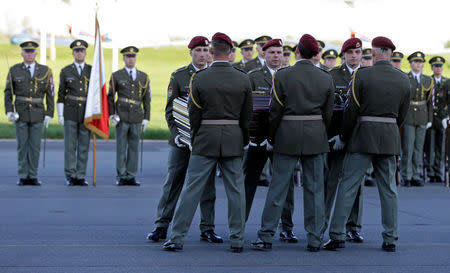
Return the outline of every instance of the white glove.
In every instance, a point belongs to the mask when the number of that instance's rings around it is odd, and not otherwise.
[[[149,120],[145,119],[142,120],[143,131],[145,131],[146,128],[149,122]]]
[[[431,128],[432,124],[433,123],[429,122],[426,124],[426,129],[427,129]]]
[[[335,142],[333,146],[333,149],[337,151],[342,150],[345,146],[345,142],[344,142],[339,138],[341,137],[337,135],[335,136],[328,141],[329,142],[333,142],[333,141]]]
[[[112,122],[114,126],[118,126],[117,125],[120,121],[120,117],[118,115],[114,114],[115,115],[110,115],[109,118],[111,122]]]
[[[265,139],[266,143],[266,150],[269,152],[273,151],[273,146],[266,140]]]
[[[264,141],[260,143],[260,146],[271,145],[269,144],[267,139],[264,140]]]
[[[180,139],[181,135],[177,135],[174,140],[175,144],[180,148],[185,148],[186,146],[185,144],[180,142],[179,137]],[[190,146],[190,150],[192,149]]]
[[[57,103],[58,120],[58,122],[62,125],[64,125],[64,103]]]
[[[249,148],[249,144],[251,143],[248,144],[242,148],[244,148],[244,150],[248,150]]]
[[[442,121],[442,125],[444,129],[447,129],[448,123],[449,118],[444,118]]]
[[[51,120],[53,118],[49,116],[45,116],[44,121],[45,128],[49,128],[48,127]]]
[[[257,144],[252,142],[253,141],[249,141],[248,145],[247,146],[257,147],[258,145]]]
[[[16,122],[19,118],[19,114],[15,112],[7,112],[7,119],[12,122]]]

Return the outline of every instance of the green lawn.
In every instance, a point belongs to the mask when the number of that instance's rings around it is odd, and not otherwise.
[[[151,107],[151,117],[150,124],[145,133],[145,138],[150,139],[167,139],[169,134],[164,116],[164,111],[166,99],[166,93],[170,75],[176,69],[189,63],[190,59],[189,52],[187,47],[166,47],[162,48],[149,48],[141,49],[138,56],[137,63],[137,68],[149,74],[151,81],[152,98]],[[8,56],[9,66],[21,62],[20,47],[1,42],[0,45],[0,89],[4,91],[8,67],[6,56]],[[73,62],[73,58],[71,54],[71,50],[67,47],[57,46],[57,57],[55,61],[47,60],[47,65],[52,69],[55,81],[55,94],[58,90],[59,80],[59,71],[65,66]],[[13,124],[7,121],[4,108],[4,92],[0,92],[0,99],[2,102],[0,105],[0,138],[14,138],[15,136]],[[63,138],[62,128],[57,122],[56,108],[55,114],[48,131],[48,138]],[[106,66],[106,77],[109,79],[111,72],[111,49],[104,49]],[[87,63],[91,63],[93,47],[91,45],[87,52]],[[445,63],[444,75],[450,78],[450,68],[449,63]],[[424,74],[431,75],[430,65],[427,63],[424,70]],[[405,59],[403,63],[403,71],[409,71],[409,65]],[[448,60],[450,60],[450,54],[442,55]],[[240,53],[237,53],[236,61],[241,59]],[[119,57],[119,68],[123,63],[121,57]],[[114,129],[112,132],[111,138],[114,138]],[[39,60],[39,53],[36,59]]]

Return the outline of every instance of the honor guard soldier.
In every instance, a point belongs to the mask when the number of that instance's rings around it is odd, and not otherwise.
[[[187,98],[189,93],[191,79],[195,73],[207,68],[206,60],[210,47],[210,42],[205,36],[195,36],[191,40],[188,46],[192,60],[190,64],[178,69],[172,73],[168,87],[167,100],[165,115],[170,132],[169,142],[168,171],[157,210],[157,218],[155,222],[156,228],[148,235],[148,239],[157,242],[161,239],[167,239],[167,230],[172,220],[177,203],[184,184],[185,179],[191,153],[189,147],[180,140],[182,136],[178,130],[177,126],[173,113],[173,101],[177,98]],[[200,239],[214,243],[222,243],[223,239],[214,232],[215,202],[216,198],[214,174],[207,179],[209,179],[200,201],[201,220],[200,225]]]
[[[402,140],[401,171],[405,186],[423,186],[424,182],[422,178],[423,170],[423,149],[426,131],[432,124],[433,109],[432,98],[433,81],[431,77],[422,74],[423,67],[425,60],[425,54],[419,51],[413,53],[407,58],[410,63],[411,70],[408,74],[410,80],[411,90],[411,97],[410,106],[403,129]]]
[[[362,53],[361,66],[364,67],[372,66],[373,64],[371,48],[365,48],[367,49],[363,49]]]
[[[150,117],[150,104],[151,98],[150,81],[148,75],[135,67],[136,61],[136,56],[139,51],[137,47],[131,46],[122,49],[123,59],[125,64],[124,68],[113,73],[110,80],[110,88],[108,96],[108,102],[110,119],[116,127],[116,160],[117,178],[116,185],[121,186],[129,185],[139,187],[140,183],[136,181],[136,177],[138,165],[138,146],[140,137],[147,127]],[[115,98],[117,93],[117,101]]]
[[[405,120],[409,106],[409,94],[410,90],[408,77],[390,64],[390,58],[395,47],[389,39],[381,36],[372,39],[372,48],[375,65],[354,72],[350,86],[349,93],[345,105],[342,138],[347,144],[347,152],[345,156],[342,174],[342,179],[339,186],[334,212],[330,227],[330,240],[324,245],[324,249],[331,250],[345,247],[345,226],[350,215],[357,193],[361,187],[364,175],[371,162],[374,168],[380,197],[382,224],[384,228],[382,250],[392,252],[396,250],[396,244],[398,237],[397,215],[398,211],[397,198],[397,187],[395,179],[396,163],[396,156],[401,153],[399,128]]]
[[[85,63],[86,51],[88,44],[85,40],[75,40],[70,45],[75,62],[61,69],[57,104],[58,116],[58,122],[63,125],[64,133],[64,170],[67,185],[72,186],[87,186],[88,184],[85,179],[90,139],[90,131],[84,125],[84,117],[85,113],[86,99],[91,71],[91,66]]]
[[[333,49],[328,49],[330,50],[326,50],[322,55],[322,59],[324,60],[324,66],[326,66],[328,71],[334,67],[336,66],[336,59],[338,55],[338,53],[337,51]]]
[[[254,41],[250,39],[246,39],[242,41],[238,46],[240,49],[242,57],[241,61],[237,62],[233,64],[233,67],[240,68],[238,69],[244,70],[245,66],[245,65],[248,61],[252,60],[254,52]]]
[[[233,47],[229,56],[229,60],[230,64],[234,64],[235,62],[236,54],[236,50],[238,46],[237,42],[235,41],[233,41]]]
[[[36,49],[39,45],[33,41],[27,41],[20,44],[22,51],[23,62],[15,65],[10,68],[6,82],[5,93],[5,108],[8,120],[15,122],[15,130],[17,142],[18,174],[19,178],[18,185],[31,185],[38,186],[42,184],[38,179],[38,169],[43,123],[46,129],[53,116],[54,110],[54,89],[52,72],[50,68],[44,65],[38,64],[35,60],[36,54]]]
[[[273,147],[273,174],[267,195],[257,241],[251,244],[255,249],[264,250],[270,250],[275,232],[286,200],[296,164],[300,158],[303,172],[304,202],[304,224],[307,235],[307,249],[314,252],[319,250],[321,243],[320,233],[323,227],[324,209],[324,177],[325,155],[329,150],[326,128],[329,124],[332,116],[334,91],[333,81],[328,72],[316,68],[312,62],[312,57],[317,55],[319,51],[317,40],[309,34],[305,34],[300,39],[296,51],[301,58],[293,66],[279,70],[273,77],[274,81],[269,119],[269,142]]]
[[[341,50],[347,62],[330,70],[330,74],[332,75],[335,87],[335,96],[332,121],[328,133],[330,140],[333,144],[327,159],[328,166],[325,177],[325,222],[322,231],[322,235],[326,231],[329,221],[336,194],[337,187],[341,177],[343,164],[346,150],[345,145],[339,137],[342,133],[343,115],[348,87],[352,76],[360,67],[362,52],[362,41],[357,38],[350,38],[344,42]],[[362,243],[364,239],[360,234],[362,223],[363,200],[362,196],[363,192],[363,186],[361,185],[358,190],[356,197],[352,206],[352,211],[346,223],[346,240],[358,243]]]
[[[427,172],[430,182],[443,182],[443,172],[445,161],[445,132],[447,128],[449,118],[448,115],[448,107],[449,101],[447,91],[443,89],[445,82],[449,80],[442,75],[445,59],[440,56],[432,57],[429,62],[433,73],[432,77],[434,82],[434,86],[432,98],[433,114],[432,127],[427,130],[425,144],[426,147],[425,152],[429,167],[429,171]]]
[[[254,41],[256,44],[256,49],[258,53],[258,56],[253,59],[250,60],[245,64],[244,71],[248,73],[250,71],[256,68],[260,68],[264,65],[265,61],[263,55],[262,46],[268,41],[272,39],[270,36],[263,35],[255,39]]]
[[[286,67],[290,66],[291,54],[294,52],[292,47],[288,45],[284,45],[283,48],[283,54],[282,63],[282,67]]]
[[[391,58],[391,63],[393,66],[394,67],[400,70],[401,70],[402,60],[404,56],[401,52],[394,52]]]
[[[274,73],[281,68],[281,63],[283,51],[283,47],[281,39],[271,39],[262,48],[265,60],[265,64],[262,68],[253,70],[248,74],[252,85],[253,107],[252,119],[250,123],[250,142],[244,164],[246,203],[246,220],[248,219],[256,190],[258,185],[258,181],[267,160],[272,157],[272,153],[267,151],[266,147],[268,136],[268,119],[270,98],[270,94],[272,87],[272,78]],[[292,231],[293,227],[292,215],[294,208],[294,183],[291,181],[281,217],[280,232],[280,240],[288,242],[297,243],[298,239]]]
[[[320,61],[322,57],[322,53],[325,46],[325,43],[322,41],[318,40],[319,53],[315,56],[312,59],[313,64],[317,67],[326,70],[328,70],[328,67],[324,66]]]
[[[174,251],[182,249],[184,240],[190,226],[200,199],[211,176],[214,176],[216,164],[218,164],[223,174],[224,184],[228,200],[228,219],[231,247],[231,252],[242,252],[244,241],[245,213],[245,197],[244,180],[242,170],[242,157],[245,145],[248,145],[249,137],[248,129],[252,108],[251,85],[247,75],[229,64],[228,56],[233,46],[231,40],[226,34],[216,33],[212,38],[212,45],[211,52],[214,57],[214,62],[210,67],[199,72],[193,77],[189,97],[189,112],[192,146],[192,155],[189,162],[187,186],[183,188],[180,198],[180,203],[175,213],[170,240],[163,245],[164,250]]]

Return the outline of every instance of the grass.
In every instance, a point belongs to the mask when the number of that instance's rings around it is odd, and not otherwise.
[[[144,135],[145,139],[167,139],[169,135],[164,112],[167,97],[167,88],[171,73],[178,68],[187,64],[191,61],[187,47],[164,47],[162,48],[145,48],[140,50],[137,59],[137,68],[149,74],[151,82],[152,99],[151,104],[151,116],[149,125]],[[0,90],[4,90],[6,77],[8,72],[8,67],[23,61],[20,52],[20,48],[16,45],[12,45],[8,43],[0,43]],[[63,67],[73,62],[71,51],[68,47],[57,46],[57,56],[55,61],[47,60],[47,65],[52,69],[55,82],[55,94],[57,94],[59,83],[59,73]],[[0,92],[0,134],[0,138],[15,138],[14,127],[12,123],[8,122],[5,114],[4,103],[4,92]],[[57,123],[56,104],[55,106],[55,114],[52,120],[47,133],[49,138],[63,138],[63,131],[62,126]],[[106,76],[109,80],[111,73],[111,49],[104,49],[106,70]],[[90,46],[87,51],[87,63],[91,64],[93,53],[93,47]],[[444,68],[444,76],[450,77],[450,66],[447,61]],[[425,64],[424,74],[428,75],[432,74],[429,64]],[[403,71],[409,71],[409,65],[405,58],[403,62]],[[114,138],[115,134],[114,128],[111,128],[111,134],[110,138]],[[442,56],[450,62],[450,53]],[[119,68],[123,67],[123,62],[119,56]],[[240,53],[237,53],[236,61],[241,59]],[[39,60],[39,52],[36,59]]]

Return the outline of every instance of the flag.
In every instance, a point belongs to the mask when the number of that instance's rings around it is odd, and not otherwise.
[[[108,140],[109,136],[109,115],[107,98],[106,87],[105,67],[103,50],[101,44],[101,38],[99,24],[96,16],[95,23],[95,40],[94,53],[90,78],[87,95],[86,110],[85,109],[84,125],[90,130],[104,139]]]

